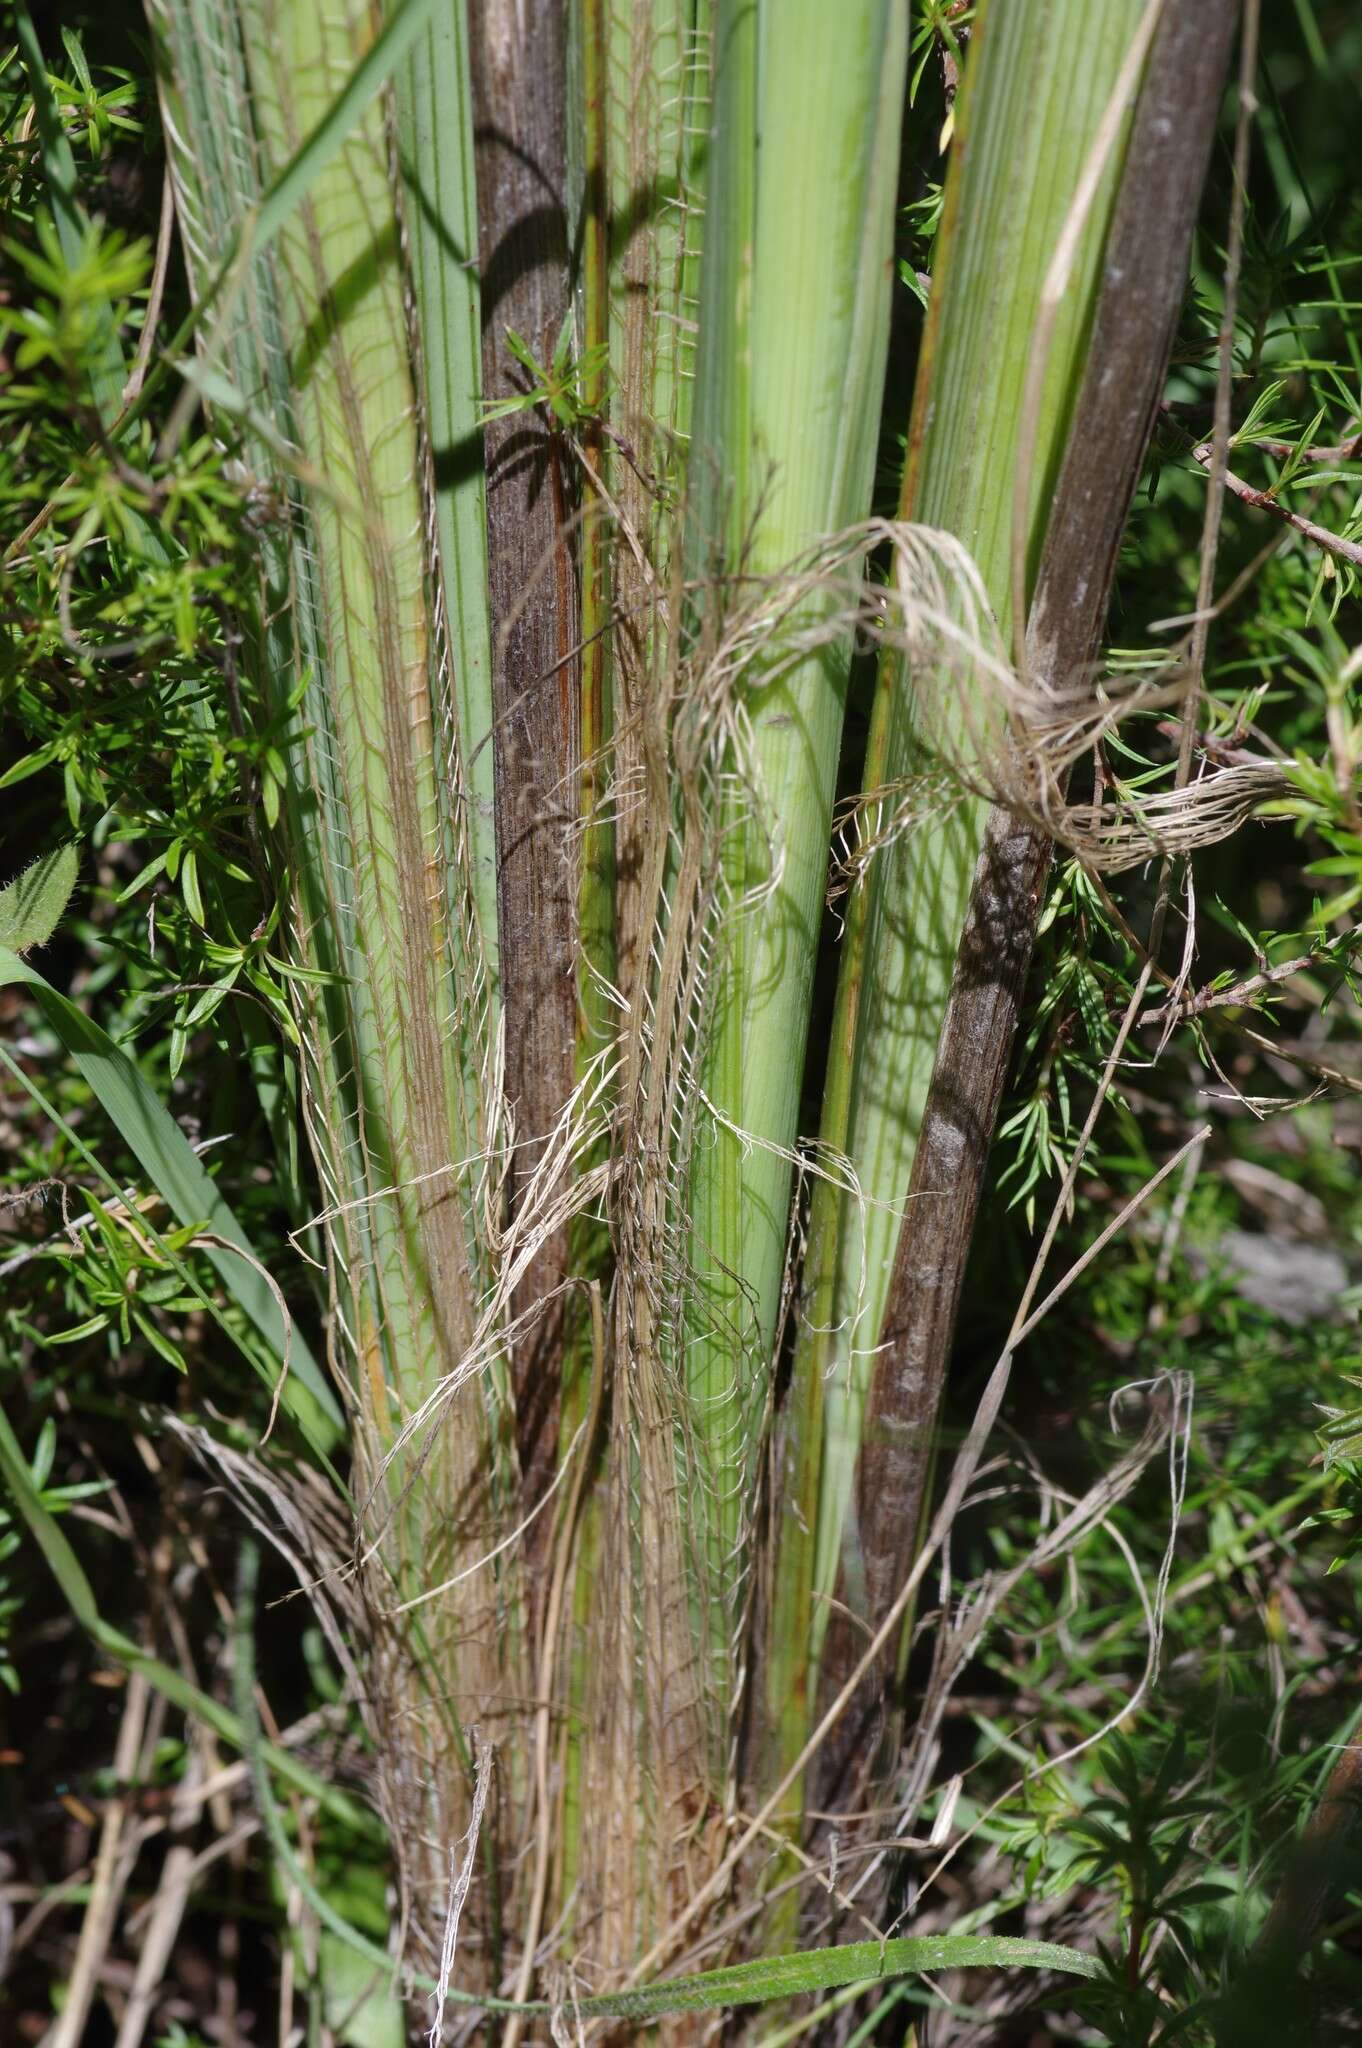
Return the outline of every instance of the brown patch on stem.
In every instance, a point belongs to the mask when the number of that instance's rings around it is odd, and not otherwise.
[[[510,1201],[519,1200],[573,1086],[575,1047],[575,890],[571,840],[576,809],[576,587],[560,458],[547,423],[534,411],[490,421],[485,429],[501,967],[507,1096],[516,1121],[517,1150]],[[471,60],[482,287],[484,392],[493,401],[517,389],[504,342],[508,326],[523,336],[539,362],[551,360],[569,302],[566,209],[565,15],[557,0],[476,0],[471,17]],[[512,1358],[517,1427],[526,1506],[533,1507],[552,1479],[558,1450],[562,1313],[561,1298],[530,1323]],[[545,1241],[516,1294],[515,1314],[547,1296],[568,1268],[567,1227]],[[540,1516],[526,1534],[530,1571],[542,1570],[551,1520]]]

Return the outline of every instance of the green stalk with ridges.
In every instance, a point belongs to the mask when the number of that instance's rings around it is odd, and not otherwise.
[[[826,1147],[849,1156],[864,1202],[823,1181],[815,1189],[792,1386],[786,1472],[791,1491],[782,1529],[766,1694],[784,1768],[805,1742],[830,1600],[844,1570],[848,1598],[856,1587],[855,1534],[847,1528],[864,1404],[911,1166],[987,806],[967,795],[923,832],[902,837],[877,855],[850,897],[842,946],[821,1136]],[[1146,15],[1145,0],[1118,0],[1097,11],[1077,0],[985,0],[973,27],[916,389],[900,516],[956,534],[972,550],[1003,634],[1009,630],[1012,491],[1042,286],[1122,66]],[[1082,228],[1071,279],[1051,337],[1035,430],[1026,559],[1033,573],[1081,370],[1121,151],[1117,140]],[[943,739],[966,755],[983,707],[920,702],[931,676],[909,682],[900,656],[887,651],[879,665],[863,786],[872,793],[937,765],[932,742]]]
[[[802,550],[869,513],[888,336],[893,217],[906,67],[907,9],[895,0],[861,0],[833,11],[817,0],[758,6],[733,3],[719,6],[715,46],[715,107],[690,474],[693,575],[778,576]],[[850,651],[842,644],[743,694],[752,729],[751,804],[735,795],[727,843],[729,892],[759,899],[729,915],[715,962],[711,1035],[702,1084],[716,1114],[693,1163],[695,1324],[687,1366],[710,1490],[710,1571],[724,1573],[737,1546],[770,1375],[786,1253],[796,1119]],[[729,586],[726,602],[742,602],[742,585]]]
[[[370,1478],[407,1420],[465,1363],[487,1280],[479,1244],[487,1154],[496,1141],[482,1102],[492,1060],[480,927],[461,793],[453,779],[458,718],[432,596],[438,574],[410,347],[399,216],[389,169],[388,107],[375,99],[311,178],[267,252],[244,267],[226,318],[208,325],[208,348],[270,426],[271,440],[248,439],[249,458],[276,483],[286,511],[262,550],[265,572],[250,652],[268,697],[293,709],[280,874],[292,893],[295,957],[326,978],[301,989],[309,1126],[327,1205],[332,1347],[354,1381],[360,1471]],[[200,288],[237,236],[268,182],[327,113],[373,37],[368,8],[257,0],[229,15],[201,0],[157,0],[163,92],[191,273]],[[397,1680],[405,1746],[424,1766],[403,1781],[417,1840],[441,1841],[466,1821],[465,1742],[449,1703],[500,1728],[508,1788],[520,1781],[504,1700],[524,1692],[515,1663],[515,1573],[505,1562],[479,1569],[416,1616]],[[503,1381],[494,1363],[453,1399],[425,1464],[408,1455],[394,1467],[384,1554],[399,1599],[419,1596],[494,1548],[507,1482]],[[299,475],[324,476],[326,492],[303,492]],[[443,1851],[435,1849],[430,1881],[444,1884]],[[298,470],[278,459],[281,445],[298,450]]]
[[[477,263],[477,220],[467,16],[464,6],[438,6],[413,55],[394,77],[398,152],[416,317],[438,573],[439,630],[447,642],[453,700],[457,710],[457,762],[465,804],[467,840],[493,1020],[497,1009],[497,913],[490,635],[487,556],[486,479],[481,456],[481,291]]]
[[[443,736],[430,679],[436,662],[426,599],[426,560],[415,403],[407,348],[399,254],[381,109],[375,108],[318,178],[280,238],[281,309],[290,338],[294,423],[301,445],[332,491],[312,500],[331,760],[326,794],[338,807],[349,852],[350,914],[354,921],[346,1037],[355,1068],[323,1115],[353,1090],[353,1115],[364,1123],[371,1185],[397,1185],[403,1193],[372,1204],[384,1298],[381,1318],[356,1301],[358,1351],[380,1436],[388,1436],[456,1360],[471,1334],[473,1291],[447,1185],[407,1193],[407,1184],[448,1167],[452,1145],[471,1138],[456,1045],[443,1020],[463,946],[446,901],[447,806],[440,787]],[[333,11],[322,21],[303,0],[243,11],[255,122],[269,161],[281,162],[324,111],[356,58],[365,10]],[[345,1041],[327,1054],[339,1066]]]

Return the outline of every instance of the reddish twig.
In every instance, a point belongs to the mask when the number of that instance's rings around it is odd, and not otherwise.
[[[1294,459],[1305,463],[1326,465],[1362,459],[1362,428],[1342,443],[1298,449],[1294,443],[1274,437],[1251,436],[1251,445],[1284,460]]]
[[[1271,492],[1259,489],[1226,469],[1221,472],[1221,480],[1226,489],[1246,504],[1274,515],[1328,554],[1362,568],[1362,544],[1336,534],[1284,505]],[[1193,458],[1204,468],[1210,468],[1213,457],[1212,443],[1204,442],[1195,445],[1191,451]]]

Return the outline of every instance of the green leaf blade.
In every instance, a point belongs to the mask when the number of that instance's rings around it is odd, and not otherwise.
[[[78,853],[74,844],[67,844],[35,861],[13,881],[0,890],[0,947],[20,955],[49,941],[65,911],[78,876]]]

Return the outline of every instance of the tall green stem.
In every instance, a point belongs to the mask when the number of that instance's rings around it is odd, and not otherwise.
[[[494,1019],[497,1008],[497,898],[485,473],[481,461],[481,292],[476,262],[477,220],[467,13],[463,6],[437,7],[432,23],[395,79],[396,130],[417,329],[438,576],[436,629],[448,650],[449,684],[458,713],[449,766],[460,780],[475,899]]]
[[[404,1651],[388,1663],[388,1708],[416,1771],[395,1764],[391,1787],[397,1824],[432,1847],[431,1885],[445,1884],[443,1846],[466,1818],[464,1717],[499,1730],[508,1799],[517,1784],[516,1633],[504,1625],[518,1598],[512,1561],[487,1562],[503,1512],[516,1510],[501,1362],[480,1317],[487,1278],[481,1232],[496,1138],[484,1091],[493,1065],[479,914],[457,763],[459,707],[431,593],[439,587],[404,286],[401,224],[391,179],[386,107],[374,102],[308,183],[270,249],[240,279],[237,300],[209,340],[272,430],[247,442],[251,461],[277,480],[287,509],[262,553],[266,570],[250,648],[268,697],[291,718],[279,877],[291,898],[308,1120],[327,1212],[332,1350],[353,1383],[360,1476],[372,1481],[404,1429],[443,1387],[447,1407],[433,1438],[416,1438],[391,1467],[374,1512],[383,1607],[424,1603],[397,1631]],[[357,0],[320,11],[307,0],[254,0],[229,13],[202,0],[157,0],[168,116],[192,275],[200,284],[243,225],[263,186],[328,112],[373,34],[369,9]],[[327,490],[305,493],[277,451],[297,449],[299,473],[325,478]],[[474,1341],[484,1343],[484,1370],[468,1377]]]
[[[787,1488],[767,1672],[767,1709],[779,1733],[777,1773],[803,1747],[833,1595],[858,1605],[857,1533],[848,1520],[866,1394],[911,1167],[983,823],[984,803],[965,796],[928,830],[902,837],[877,855],[850,898],[842,947],[821,1136],[828,1149],[849,1156],[861,1199],[823,1181],[815,1189],[782,1477]],[[1067,222],[1117,77],[1147,10],[1145,0],[1119,0],[1095,10],[1082,0],[984,0],[972,29],[910,428],[900,516],[953,533],[971,549],[1003,632],[1009,624],[1011,518],[1026,386],[1046,271]],[[1083,366],[1103,243],[1122,152],[1115,147],[1082,224],[1071,280],[1050,340],[1034,433],[1025,557],[1033,573]],[[873,792],[940,769],[933,743],[965,749],[981,707],[940,700],[941,678],[906,674],[900,657],[886,653],[879,666],[862,786]]]
[[[696,604],[714,609],[750,601],[754,578],[779,577],[803,550],[869,513],[888,338],[893,218],[906,68],[907,8],[896,0],[863,0],[833,9],[816,0],[757,5],[734,0],[718,7],[710,191],[702,275],[694,436],[690,465],[692,575],[709,585]],[[730,906],[713,968],[710,1038],[701,1080],[710,1109],[694,1161],[694,1324],[687,1365],[708,1496],[710,1569],[717,1582],[733,1582],[772,1367],[787,1251],[792,1169],[810,996],[850,655],[845,643],[743,687],[735,709],[750,726],[750,758],[732,757],[725,849]]]

